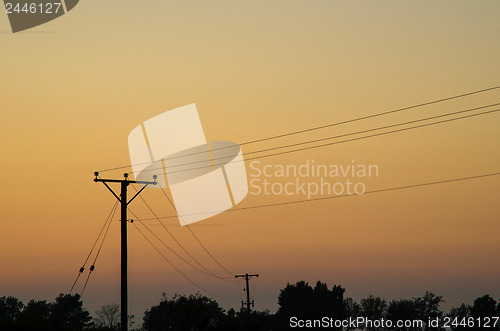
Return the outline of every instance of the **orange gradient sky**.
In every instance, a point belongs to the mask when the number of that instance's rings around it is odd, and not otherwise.
[[[27,302],[30,298],[53,300],[60,292],[67,292],[115,200],[103,185],[92,182],[93,171],[129,164],[127,135],[139,123],[167,110],[195,102],[208,140],[246,141],[358,117],[498,85],[500,83],[499,1],[376,1],[150,1],[108,1],[84,1],[68,14],[34,29],[12,35],[6,14],[0,14],[1,174],[0,295],[13,295]],[[499,258],[499,176],[469,181],[279,207],[227,212],[191,226],[195,233],[217,259],[234,273],[260,273],[255,294],[255,309],[275,311],[279,292],[288,282],[319,280],[347,288],[346,295],[359,299],[373,293],[388,299],[420,296],[428,289],[444,297],[448,308],[487,293],[499,299]],[[496,172],[500,171],[500,115],[496,113],[381,137],[263,159],[262,164],[300,164],[312,159],[318,164],[377,164],[380,176],[364,181],[368,190]],[[199,290],[168,265],[130,225],[129,229],[130,279],[130,312],[141,318],[145,309],[159,302],[162,292],[188,294]],[[436,105],[266,143],[243,146],[243,152],[345,133],[500,102],[500,89]],[[83,299],[91,312],[106,303],[119,302],[119,222],[114,220]],[[209,278],[164,252],[176,265],[199,284],[224,298],[214,297],[226,308],[239,307],[242,293],[240,286]],[[164,222],[183,245],[213,272],[224,275],[175,218]],[[142,194],[159,216],[175,214],[159,190],[149,189]],[[248,195],[240,207],[300,199],[304,196]],[[139,217],[152,218],[151,212],[137,199],[130,206]],[[155,233],[175,248],[167,233],[156,221],[147,221]],[[121,178],[122,170],[101,173],[102,177]]]

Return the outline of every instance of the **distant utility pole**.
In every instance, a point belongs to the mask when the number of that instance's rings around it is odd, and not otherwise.
[[[249,279],[253,277],[259,277],[259,274],[250,274],[250,275],[247,273],[243,275],[235,275],[235,278],[244,278],[246,282],[246,287],[247,301],[245,302],[242,301],[242,304],[243,308],[246,304],[247,308],[247,312],[250,317],[251,308],[250,307],[251,305],[254,306],[254,301],[250,301],[250,294],[249,283]]]
[[[149,185],[155,185],[157,184],[156,180],[157,176],[153,176],[154,182],[140,181],[132,181],[128,180],[128,174],[124,173],[124,179],[120,180],[110,179],[104,179],[98,178],[99,173],[95,172],[94,182],[102,182],[121,204],[121,331],[128,331],[128,297],[127,274],[127,206],[133,200]],[[144,186],[127,202],[127,186],[132,183],[143,184]],[[107,183],[121,183],[121,192],[120,197],[109,187]]]

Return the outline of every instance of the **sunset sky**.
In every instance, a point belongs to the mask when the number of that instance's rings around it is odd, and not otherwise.
[[[333,1],[329,0],[217,1],[82,1],[70,12],[49,23],[13,35],[6,14],[0,13],[0,89],[1,111],[0,132],[2,187],[0,194],[0,296],[12,295],[26,302],[30,299],[54,299],[59,293],[68,291],[116,199],[100,183],[93,183],[93,171],[129,165],[127,138],[131,130],[146,120],[168,110],[195,102],[207,140],[226,140],[239,143],[356,118],[500,85],[500,1]],[[226,212],[190,227],[217,260],[233,273],[260,273],[258,280],[251,280],[255,309],[276,311],[279,289],[300,280],[342,285],[356,301],[371,294],[391,299],[416,297],[428,290],[445,297],[445,309],[485,294],[500,299],[499,197],[500,175],[467,181],[291,205]],[[378,166],[378,176],[362,178],[366,191],[500,172],[500,112],[441,124],[327,147],[260,159],[260,165],[299,165],[309,162],[328,165],[364,164]],[[134,226],[129,226],[129,311],[141,319],[145,309],[159,302],[162,295],[201,293],[211,297],[180,275],[147,243]],[[500,102],[500,88],[488,92],[407,111],[275,140],[242,146],[243,153],[393,124]],[[119,225],[116,216],[82,300],[90,312],[107,303],[120,302]],[[156,242],[166,257],[198,284],[221,297],[213,297],[225,308],[241,306],[243,283],[229,283],[203,275],[182,262]],[[215,274],[227,277],[175,217],[162,221],[192,255]],[[142,195],[159,217],[176,214],[159,189],[146,189]],[[237,207],[243,207],[306,199],[305,195],[248,195]],[[146,220],[149,228],[179,253],[183,253],[156,220]],[[139,198],[129,206],[140,218],[151,219],[153,215]],[[131,168],[100,173],[103,178],[119,178]],[[285,183],[296,178],[270,178],[274,182]],[[75,289],[80,292],[90,264]],[[246,162],[249,179],[254,172]]]

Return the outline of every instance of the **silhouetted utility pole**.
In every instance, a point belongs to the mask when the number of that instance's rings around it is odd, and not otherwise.
[[[247,301],[245,302],[242,301],[242,307],[244,307],[246,303],[247,308],[247,312],[249,316],[251,311],[250,305],[254,306],[254,301],[250,301],[250,300],[249,279],[253,277],[259,277],[259,274],[252,274],[250,275],[247,273],[243,275],[235,275],[235,278],[245,278],[246,283],[246,287]]]
[[[128,297],[127,274],[127,205],[133,200],[149,185],[155,185],[157,184],[156,180],[157,176],[153,176],[154,182],[140,181],[132,181],[128,180],[128,174],[124,173],[124,179],[120,180],[110,179],[104,179],[98,178],[99,173],[95,172],[94,182],[102,182],[121,204],[121,331],[127,331],[128,327]],[[144,186],[127,202],[127,186],[132,183],[143,184]],[[120,197],[109,187],[107,183],[121,183],[121,192]]]

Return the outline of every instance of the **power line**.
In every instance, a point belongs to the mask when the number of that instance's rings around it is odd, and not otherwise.
[[[286,154],[312,149],[334,145],[342,143],[360,140],[380,136],[401,132],[435,125],[454,121],[488,114],[493,113],[500,111],[500,109],[495,109],[497,110],[486,111],[479,113],[460,117],[434,122],[396,130],[375,134],[357,138],[350,139],[338,142],[328,143],[314,146],[287,151],[270,154],[265,155],[251,158],[247,159],[246,161],[280,155]]]
[[[241,146],[256,143],[267,141],[290,136],[304,133],[336,126],[355,122],[363,120],[387,115],[405,111],[408,110],[426,106],[456,99],[495,90],[500,88],[500,85],[453,96],[430,101],[414,105],[378,113],[366,116],[359,117],[343,121],[335,122],[328,124],[309,128],[290,132],[278,135],[271,136],[248,141],[238,144]],[[128,168],[132,166],[139,165],[150,164],[150,162],[146,162],[142,163],[139,163],[132,165],[121,166],[117,167],[100,170],[100,172],[110,171],[115,170]],[[218,149],[224,149],[229,147],[222,147]],[[189,156],[187,155],[183,155],[182,157]],[[199,152],[192,154],[198,154]]]
[[[249,155],[263,152],[292,147],[318,142],[349,136],[359,134],[371,132],[410,124],[450,116],[469,112],[494,106],[500,105],[500,103],[496,103],[488,105],[469,109],[453,112],[424,118],[405,122],[398,123],[380,127],[349,133],[340,135],[327,137],[318,139],[301,142],[287,145],[264,149],[258,151],[254,151],[244,154]]]
[[[406,189],[420,187],[435,185],[454,182],[497,176],[500,175],[500,172],[496,172],[494,173],[484,174],[480,175],[465,177],[456,178],[445,180],[430,182],[409,185],[376,190],[364,192],[363,194],[348,194],[331,196],[309,199],[296,200],[290,201],[267,204],[244,207],[236,208],[227,210],[228,212],[241,211],[245,210],[265,208],[270,207],[274,207],[286,205],[298,204],[317,201],[323,201],[332,199],[349,197],[356,196],[362,196],[368,194],[379,193]],[[159,217],[163,219],[177,218],[177,215],[171,215],[169,216]],[[199,215],[207,213],[198,213],[194,214],[185,215],[183,216]],[[210,214],[223,211],[211,211]],[[153,219],[142,219],[144,221],[155,220]]]
[[[71,293],[73,290],[79,278],[85,269],[85,267],[97,243],[103,232],[106,227],[106,225],[116,210],[118,204],[118,200],[113,206],[113,207],[108,215],[108,216],[100,231],[98,236],[95,241],[87,257],[79,270],[79,272],[71,288],[69,293]]]
[[[197,267],[180,255],[167,244],[159,237],[148,227],[144,224],[140,218],[139,219],[135,213],[134,213],[129,209],[130,212],[134,215],[135,219],[136,220],[133,220],[138,222],[146,228],[157,240],[161,242],[163,246],[164,246],[180,259],[190,266],[199,271],[207,275],[212,276],[216,276],[212,274],[211,273]]]
[[[118,201],[117,202],[116,200],[114,209],[110,218],[109,219],[107,227],[105,232],[104,233],[103,237],[96,255],[94,260],[90,268],[89,269],[89,273],[83,288],[80,294],[82,297],[85,290],[89,280],[92,273],[95,269],[95,265],[98,258],[102,249],[104,242],[106,238],[113,218],[116,210],[117,209]]]
[[[187,250],[175,237],[161,221],[157,216],[150,206],[142,196],[139,196],[141,199],[146,205],[151,212],[157,219],[158,221],[171,237],[192,260],[209,274],[215,277],[221,279],[225,279],[214,274],[204,266],[194,257],[190,254]],[[133,186],[136,191],[138,190]],[[180,257],[177,253],[175,254]]]
[[[375,137],[406,131],[435,125],[478,116],[494,113],[500,111],[500,109],[494,109],[496,110],[485,111],[478,113],[434,122],[430,123],[413,126],[406,128],[379,133],[356,138],[348,139],[335,142],[327,143],[313,146],[294,149],[287,151],[280,152],[243,159],[244,160],[230,161],[231,162],[245,162],[253,160],[302,151],[335,145],[348,142],[362,140]],[[166,174],[170,174],[175,173],[208,168],[213,166],[211,164],[206,166],[194,167],[187,169],[165,172]],[[154,169],[143,170],[146,171],[154,171],[163,170],[163,168],[152,168]],[[354,133],[348,134],[349,135],[358,134],[364,132],[362,131]],[[217,163],[219,164],[214,164],[214,166],[224,165],[226,163]],[[380,128],[377,129],[371,129],[367,131],[379,130]],[[404,124],[396,124],[392,126],[398,126]]]
[[[388,188],[376,190],[366,192],[361,195],[385,192],[407,189],[412,188],[428,186],[441,184],[462,181],[482,178],[500,175],[500,171],[496,173],[493,173],[452,179],[439,181],[423,183],[409,185],[397,187]],[[238,210],[243,210],[270,207],[302,203],[316,201],[327,200],[336,198],[340,198],[354,196],[358,195],[352,195],[346,194],[344,195],[323,197],[319,198],[299,200],[294,201],[290,202],[284,202],[264,205],[239,208]]]
[[[196,240],[205,251],[212,259],[215,262],[226,272],[231,275],[233,274],[217,260],[209,251],[205,246],[199,239],[191,229],[189,225],[185,223],[185,225],[189,231]],[[160,186],[161,189],[165,197],[166,197],[170,204],[173,208],[176,213],[178,211],[177,210],[175,206],[163,188],[163,187]],[[180,214],[179,216],[182,221],[182,217]]]
[[[303,133],[317,130],[358,121],[382,116],[395,113],[404,111],[429,105],[451,100],[463,97],[481,93],[493,90],[500,88],[500,85],[493,87],[453,96],[410,106],[397,109],[361,117],[339,122],[336,122],[329,124],[301,130],[283,134],[255,140],[250,141],[239,144],[243,145],[266,141],[289,136]]]
[[[134,212],[129,209],[131,213],[135,218],[134,222],[135,221],[137,221],[142,225],[164,246],[168,249],[175,255],[187,264],[194,268],[195,269],[207,275],[226,281],[229,281],[224,278],[218,276],[206,269],[201,269],[194,265],[190,262],[185,259],[174,250],[167,244],[148,227],[147,226]]]
[[[439,115],[423,118],[405,122],[402,122],[385,126],[348,133],[340,135],[332,136],[306,141],[263,149],[258,150],[245,153],[245,156],[275,150],[299,146],[318,142],[340,138],[354,135],[376,131],[420,122],[454,115],[471,112],[477,110],[491,107],[500,105],[500,103],[495,103],[493,104],[462,110]],[[176,165],[169,166],[165,166],[165,168],[171,168],[184,166],[193,164],[210,162],[218,160],[227,159],[227,157],[220,157],[218,158],[214,158],[210,160],[197,161]],[[146,171],[150,171],[159,170],[160,168],[145,170]],[[211,163],[210,165],[204,166],[202,167],[211,167]],[[180,171],[188,171],[184,169]]]
[[[180,274],[190,282],[198,288],[207,293],[214,296],[221,298],[226,298],[228,297],[218,295],[212,292],[205,289],[205,288],[198,284],[190,278],[178,268],[160,251],[153,243],[135,224],[136,223],[132,223],[137,230],[144,238],[161,256],[164,260],[168,263]]]

